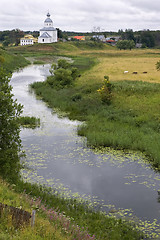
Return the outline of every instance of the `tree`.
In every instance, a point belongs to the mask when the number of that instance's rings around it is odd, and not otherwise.
[[[155,46],[155,41],[154,36],[148,29],[147,31],[143,31],[141,34],[141,42],[145,48],[146,47],[151,48]]]
[[[135,43],[135,40],[134,33],[132,29],[126,29],[125,32],[121,32],[122,39],[125,40],[133,40]]]
[[[135,46],[135,44],[133,40],[122,40],[118,41],[118,43],[116,45],[118,49],[122,50],[123,48],[123,50],[127,49],[131,49],[130,50],[134,48]]]
[[[72,66],[71,64],[64,59],[59,59],[58,64],[59,65],[53,64],[52,65],[50,70],[51,76],[48,77],[46,82],[52,87],[57,89],[61,89],[62,88],[67,87],[73,84],[74,80],[77,78],[78,74],[78,72],[77,68],[73,67]]]
[[[10,80],[10,77],[1,66],[0,68],[0,175],[4,178],[15,180],[17,179],[19,175],[20,165],[20,160],[21,142],[19,134],[20,132],[20,127],[18,121],[20,115],[22,111],[22,107],[21,105],[17,103],[17,100],[13,100],[13,95],[11,92],[12,88],[9,84]]]

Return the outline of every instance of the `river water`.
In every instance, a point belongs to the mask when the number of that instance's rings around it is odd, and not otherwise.
[[[155,172],[145,160],[145,157],[139,153],[124,153],[120,151],[116,151],[109,149],[105,149],[105,151],[95,150],[86,147],[86,142],[85,138],[77,136],[77,126],[81,124],[77,121],[71,121],[65,117],[58,117],[57,113],[40,100],[36,99],[35,95],[29,88],[29,84],[36,81],[44,81],[49,73],[50,65],[30,65],[19,71],[14,73],[11,80],[13,88],[13,93],[17,99],[24,107],[23,115],[39,117],[41,122],[41,127],[34,129],[21,129],[21,136],[23,148],[26,153],[25,163],[27,167],[22,173],[23,178],[27,181],[33,181],[53,187],[65,195],[75,197],[80,196],[85,199],[90,200],[95,203],[99,203],[103,210],[110,212],[114,212],[117,216],[137,217],[140,221],[140,225],[145,228],[145,232],[151,234],[155,232],[155,237],[160,235],[159,229],[160,219],[160,198],[158,197],[157,190],[160,189],[160,174]]]

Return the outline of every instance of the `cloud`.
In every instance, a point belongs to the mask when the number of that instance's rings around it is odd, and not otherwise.
[[[63,30],[78,31],[91,31],[94,26],[99,26],[105,30],[110,31],[117,31],[118,29],[122,29],[131,28],[135,30],[142,29],[159,29],[160,23],[160,16],[159,18],[160,6],[158,0],[151,1],[147,0],[129,0],[105,0],[57,0],[44,0],[46,1],[38,0],[26,0],[28,1],[20,0],[0,0],[0,30],[9,29],[13,29],[18,28],[24,30],[39,30],[42,26],[46,16],[45,16],[48,10],[50,11],[54,26],[59,28]]]

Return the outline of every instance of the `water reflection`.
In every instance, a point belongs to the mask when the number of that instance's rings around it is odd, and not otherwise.
[[[36,99],[35,95],[29,91],[28,85],[35,81],[44,81],[49,72],[49,65],[42,66],[32,65],[17,73],[14,73],[12,78],[13,92],[20,103],[24,104],[24,115],[35,116],[41,118],[41,124],[40,128],[34,129],[22,129],[21,134],[22,142],[27,155],[26,164],[32,171],[26,170],[22,172],[23,177],[29,181],[36,181],[40,183],[45,183],[49,186],[55,187],[67,195],[71,195],[76,192],[85,198],[91,198],[102,203],[103,209],[116,208],[117,212],[130,215],[133,211],[136,216],[144,220],[149,221],[159,220],[160,210],[160,198],[156,195],[159,188],[160,178],[160,173],[155,173],[145,161],[144,156],[136,153],[129,154],[107,149],[104,151],[94,151],[86,147],[85,138],[78,137],[76,132],[79,122],[75,121],[71,121],[66,118],[58,118],[56,113],[48,108],[46,104],[41,101]]]

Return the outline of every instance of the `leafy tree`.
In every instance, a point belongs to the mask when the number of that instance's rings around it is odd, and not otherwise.
[[[77,68],[71,66],[71,64],[64,59],[59,59],[58,64],[59,65],[53,64],[52,65],[50,71],[51,74],[52,75],[47,78],[47,83],[51,86],[58,89],[68,86],[72,85],[74,81],[78,75],[78,71]]]
[[[125,32],[121,32],[122,39],[125,40],[133,40],[135,43],[135,40],[134,33],[132,29],[126,29]]]
[[[20,130],[19,124],[18,121],[20,115],[22,111],[22,105],[18,104],[16,100],[13,100],[13,95],[11,92],[12,88],[9,84],[10,80],[10,77],[1,66],[0,69],[0,175],[4,178],[15,180],[16,180],[19,174],[20,166],[20,160],[21,142],[19,134]]]
[[[141,42],[143,45],[144,46],[150,48],[154,47],[155,45],[155,41],[154,36],[148,29],[147,31],[143,31],[141,34]]]
[[[124,49],[130,49],[130,50],[134,48],[135,46],[135,44],[133,40],[122,40],[118,41],[117,45],[116,43],[117,48],[121,50],[122,49],[126,50]]]
[[[7,36],[6,35],[5,39],[2,44],[3,44],[4,47],[8,46],[10,43],[9,37]]]

